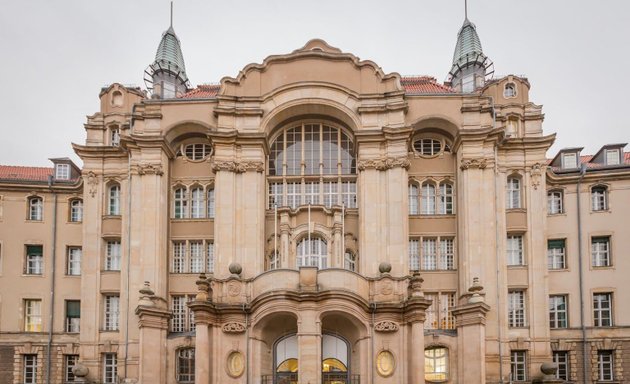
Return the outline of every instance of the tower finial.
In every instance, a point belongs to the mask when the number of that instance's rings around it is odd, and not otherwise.
[[[465,1],[465,17],[466,21],[468,19],[467,16],[467,0],[463,0]],[[171,5],[172,7],[172,2]]]
[[[173,1],[171,1],[170,4],[170,26],[172,29],[173,23]]]

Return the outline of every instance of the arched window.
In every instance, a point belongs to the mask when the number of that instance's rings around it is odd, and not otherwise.
[[[504,91],[504,97],[507,98],[511,98],[516,97],[516,86],[515,84],[510,82],[510,83],[505,84]]]
[[[195,348],[185,348],[177,351],[177,383],[195,383]]]
[[[28,206],[29,208],[28,219],[34,221],[43,221],[43,199],[40,197],[34,196],[28,198]]]
[[[418,188],[415,184],[411,183],[410,183],[408,188],[409,208],[409,214],[412,215],[416,215],[419,213],[418,210]]]
[[[454,211],[453,206],[453,188],[452,184],[443,181],[440,185],[440,191],[438,213],[441,214],[453,214]]]
[[[421,155],[426,156],[434,156],[439,154],[442,150],[442,141],[434,138],[421,138],[414,141],[413,146],[414,150]]]
[[[297,267],[306,266],[314,266],[323,269],[327,268],[327,244],[323,239],[316,237],[310,238],[305,238],[300,241],[297,246]]]
[[[443,347],[433,347],[425,349],[425,381],[432,382],[442,382],[448,380],[448,350]]]
[[[188,217],[188,198],[187,191],[186,187],[177,187],[174,192],[174,208],[173,217],[176,219],[182,219]]]
[[[356,208],[356,162],[353,142],[343,129],[322,123],[299,123],[301,124],[291,126],[281,132],[270,146],[269,167],[269,208],[273,209],[274,205],[296,208],[307,204],[331,206],[343,203],[348,208]],[[320,176],[315,178],[310,176]]]
[[[607,188],[604,186],[595,186],[591,188],[591,192],[592,210],[595,211],[603,211],[608,209],[607,192]]]
[[[191,190],[191,218],[195,219],[196,218],[204,218],[206,213],[204,207],[204,189],[200,187],[196,187]]]
[[[207,217],[210,218],[214,218],[215,216],[215,196],[214,189],[208,189],[207,194]]]
[[[357,271],[356,266],[357,259],[356,254],[350,251],[351,250],[346,250],[344,257],[344,268],[350,271],[356,272]]]
[[[506,209],[514,209],[521,208],[521,183],[519,178],[512,176],[507,179],[506,202]]]
[[[114,184],[109,187],[108,192],[108,207],[107,211],[108,215],[120,215],[121,211],[120,196],[120,185]]]
[[[81,222],[82,220],[83,206],[83,201],[80,199],[73,199],[70,203],[70,221],[73,222]]]
[[[547,195],[548,199],[548,214],[558,214],[563,213],[563,192],[558,190],[554,191],[549,191]]]
[[[322,375],[323,383],[350,383],[349,371],[348,367],[349,363],[349,350],[348,343],[340,337],[330,334],[322,334]]]
[[[436,194],[435,187],[432,183],[425,182],[422,186],[422,201],[421,214],[426,215],[432,215],[436,214]]]

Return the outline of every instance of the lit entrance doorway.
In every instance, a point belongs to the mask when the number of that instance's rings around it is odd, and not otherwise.
[[[335,335],[327,334],[322,335],[322,384],[344,384],[353,383],[350,379],[349,364],[349,347],[347,341]]]
[[[275,344],[274,349],[274,357],[275,363],[274,365],[273,384],[297,384],[298,380],[298,347],[297,336],[294,334],[279,339]]]

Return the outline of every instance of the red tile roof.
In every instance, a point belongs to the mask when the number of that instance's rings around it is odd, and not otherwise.
[[[442,84],[439,84],[435,78],[430,76],[405,76],[401,78],[401,83],[407,94],[417,95],[420,94],[441,94],[456,93],[453,89]]]
[[[217,95],[220,88],[220,84],[203,84],[205,85],[200,85],[196,88],[178,97],[180,98],[187,99],[198,99],[213,98]]]
[[[53,175],[53,168],[43,167],[10,166],[0,165],[0,180],[30,181],[47,181],[49,175]]]
[[[401,78],[401,83],[406,93],[411,95],[428,94],[441,94],[456,93],[453,89],[447,86],[438,83],[434,77],[426,76],[405,76]],[[196,99],[213,98],[217,96],[220,88],[220,84],[204,84],[178,97],[184,99]]]
[[[591,163],[590,161],[593,159],[594,155],[580,155],[580,163],[585,165],[588,169],[600,169],[608,167],[605,163]],[[622,165],[626,166],[630,165],[630,152],[624,152],[624,160]],[[562,171],[562,167],[550,167],[554,172],[558,171]],[[548,159],[547,165],[551,164],[553,159]]]

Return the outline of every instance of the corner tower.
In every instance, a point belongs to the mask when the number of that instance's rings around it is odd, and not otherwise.
[[[171,11],[170,26],[163,34],[157,50],[154,62],[145,70],[145,76],[144,80],[148,90],[152,93],[152,98],[174,98],[184,93],[190,89],[190,83],[186,73],[184,59],[181,48],[181,44],[173,28],[173,9],[171,4]]]
[[[483,52],[480,40],[476,30],[476,26],[468,19],[466,10],[465,20],[459,32],[453,58],[452,66],[449,72],[447,80],[453,88],[462,93],[470,93],[481,87],[485,84],[486,78],[491,78],[494,72],[494,67],[492,62]]]

